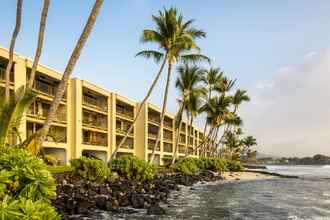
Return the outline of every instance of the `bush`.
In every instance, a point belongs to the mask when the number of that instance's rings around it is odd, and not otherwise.
[[[244,171],[244,168],[240,161],[232,160],[228,160],[228,170],[232,172],[240,172]]]
[[[51,155],[44,155],[43,159],[44,161],[47,165],[54,166],[59,165],[59,161],[55,156]]]
[[[200,167],[200,169],[213,171],[216,172],[224,172],[228,170],[227,167],[228,165],[226,160],[222,158],[200,158],[200,160],[199,164],[201,164]]]
[[[201,159],[193,158],[184,158],[186,159],[179,160],[174,166],[174,171],[179,172],[185,174],[190,174],[195,173],[199,171],[201,166],[203,166],[200,160]]]
[[[40,219],[59,220],[60,216],[56,213],[55,208],[53,207],[48,203],[42,200],[33,201],[33,200],[28,199],[24,199],[16,200],[6,195],[0,204],[0,219],[8,219],[12,220],[27,219],[35,220]]]
[[[32,155],[31,155],[26,151],[22,149],[9,148],[0,152],[0,187],[1,191],[0,196],[5,194],[10,196],[10,197],[22,199],[31,199],[34,201],[39,200],[43,200],[48,201],[56,196],[56,185],[54,180],[43,161]]]
[[[46,168],[46,166],[43,161],[32,155],[23,149],[11,148],[1,148],[0,151],[0,219],[60,219],[55,210],[50,203],[50,199],[53,199],[56,195],[56,185],[54,179]]]
[[[110,174],[110,170],[107,165],[106,163],[105,163],[101,160],[82,156],[81,158],[71,160],[70,162],[72,169],[72,174],[76,176],[78,176],[86,180],[91,181],[96,181],[103,182],[109,178]]]
[[[134,156],[122,156],[124,157],[117,158],[111,161],[110,165],[112,170],[116,172],[121,176],[125,178],[140,181],[145,181],[153,179],[155,174],[155,170],[156,170],[154,166],[143,160],[141,160]]]

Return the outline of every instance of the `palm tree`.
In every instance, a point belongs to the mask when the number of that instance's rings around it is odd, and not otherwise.
[[[179,137],[179,133],[181,129],[182,122],[183,112],[186,111],[188,115],[188,121],[190,121],[190,127],[191,129],[193,119],[197,114],[200,104],[201,95],[205,93],[205,89],[198,84],[201,82],[202,72],[196,65],[192,66],[186,64],[180,66],[177,68],[178,76],[176,80],[175,87],[179,90],[180,94],[180,105],[179,110],[176,117],[176,139],[174,151],[174,155],[172,159],[172,164],[174,163],[176,158],[178,146]],[[190,128],[188,132],[191,132]]]
[[[23,115],[32,102],[36,99],[36,93],[29,89],[25,90],[24,87],[20,87],[12,97],[11,95],[9,101],[5,101],[5,97],[0,95],[0,125],[1,123],[0,130],[0,148],[8,144],[8,140],[10,135],[14,134],[20,138],[20,136],[18,132],[18,128],[21,122],[21,119]]]
[[[214,141],[218,128],[223,124],[225,120],[231,112],[229,111],[229,107],[232,101],[232,97],[231,96],[219,95],[221,96],[211,98],[210,100],[201,107],[201,111],[205,112],[207,114],[206,123],[210,125],[210,127],[208,135],[204,138],[203,145],[198,146],[200,147],[211,142],[209,141]]]
[[[159,142],[160,136],[162,129],[162,124],[164,119],[167,101],[167,96],[171,79],[172,67],[175,63],[181,60],[185,62],[191,61],[195,62],[203,60],[209,61],[209,58],[200,54],[190,54],[189,52],[193,50],[200,51],[195,41],[196,38],[201,38],[206,36],[205,32],[191,27],[193,20],[183,21],[182,15],[178,14],[176,8],[170,8],[168,11],[165,7],[164,12],[160,11],[158,15],[153,15],[152,18],[156,25],[156,29],[145,29],[142,34],[141,41],[143,43],[152,43],[158,46],[159,51],[153,50],[143,50],[136,54],[136,56],[141,56],[147,58],[152,58],[157,63],[162,62],[159,71],[154,80],[145,97],[141,103],[133,122],[127,131],[125,136],[116,148],[111,157],[113,159],[116,155],[119,149],[125,142],[129,134],[132,130],[137,119],[141,112],[142,108],[147,101],[159,79],[165,65],[168,64],[168,70],[161,118],[161,126],[157,134],[156,143],[151,156],[150,161],[153,161],[155,154],[155,150]]]
[[[97,17],[100,11],[103,1],[104,0],[96,0],[94,5],[92,9],[86,24],[72,53],[63,75],[56,92],[55,97],[50,107],[50,109],[40,134],[39,140],[39,144],[41,145],[48,133],[52,122],[54,118],[59,105],[65,91],[66,91],[68,82],[72,72],[79,58],[83,48],[90,34],[91,33]]]
[[[165,8],[163,12],[160,10],[158,15],[152,17],[157,29],[153,30],[148,29],[143,31],[142,41],[154,43],[158,46],[160,51],[150,50],[145,50],[138,53],[137,55],[147,57],[145,58],[165,59],[168,67],[166,83],[163,100],[160,123],[160,127],[157,135],[156,142],[151,154],[150,161],[152,163],[155,156],[155,151],[160,139],[160,135],[162,131],[166,108],[169,88],[173,65],[180,61],[185,62],[210,61],[209,58],[203,55],[199,54],[199,48],[196,43],[196,38],[201,38],[206,36],[205,32],[191,27],[193,20],[184,21],[183,16],[174,8],[167,9]]]
[[[242,90],[238,89],[233,96],[233,100],[232,104],[234,105],[234,109],[233,113],[237,113],[235,112],[238,110],[239,104],[240,106],[243,102],[247,102],[250,101],[250,97],[247,95],[247,91],[246,90]]]
[[[44,0],[44,2],[40,20],[39,31],[38,38],[38,42],[36,51],[30,75],[30,78],[27,86],[28,88],[32,88],[35,77],[35,75],[38,63],[41,55],[44,39],[44,35],[45,31],[46,21],[48,14],[48,10],[50,2],[50,0]]]
[[[252,136],[246,136],[242,141],[242,142],[244,146],[243,152],[245,152],[249,149],[250,149],[251,146],[257,145],[257,141],[256,138],[255,138]]]
[[[22,10],[22,6],[23,0],[17,0],[16,20],[16,22],[13,34],[11,39],[9,53],[9,58],[8,63],[6,67],[5,76],[5,101],[7,102],[9,101],[10,93],[10,74],[12,69],[13,63],[13,59],[14,51],[16,40],[20,30],[21,24]]]
[[[207,98],[206,99],[206,103],[210,101],[208,100],[211,100],[213,91],[218,91],[217,87],[219,87],[219,86],[223,80],[223,77],[224,73],[218,68],[217,68],[212,67],[208,69],[204,69],[204,75],[202,78],[202,80],[206,86],[208,94]],[[203,133],[205,134],[206,132],[207,126],[208,124],[206,119],[204,126]],[[203,145],[206,140],[206,136],[204,136],[203,141],[202,139],[202,143]]]

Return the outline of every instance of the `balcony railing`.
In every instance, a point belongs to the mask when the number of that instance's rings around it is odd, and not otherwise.
[[[108,109],[107,104],[105,101],[101,101],[101,100],[89,97],[90,96],[83,95],[83,104],[91,107],[96,108],[102,111],[107,112]]]
[[[148,116],[148,120],[151,122],[158,124],[160,124],[160,118],[158,117],[152,116]]]
[[[155,138],[157,138],[157,133],[148,133],[148,137]]]
[[[169,153],[173,152],[173,145],[171,144],[165,143],[164,146],[164,152],[171,152]]]
[[[174,136],[170,133],[164,133],[164,137],[163,135],[164,140],[172,141],[173,137]]]
[[[184,143],[186,143],[186,139],[185,136],[180,135],[179,142],[180,143],[186,144]]]
[[[168,121],[164,121],[164,127],[172,129],[173,127],[173,123]]]
[[[149,150],[153,150],[154,146],[155,146],[155,142],[153,141],[148,141],[148,148]],[[160,151],[160,145],[158,144],[157,148],[156,146],[156,151]]]
[[[126,149],[134,149],[134,143],[132,139],[126,139],[122,146],[121,147],[121,148]],[[116,142],[116,146],[118,146],[122,140],[123,137],[118,137],[117,135]]]
[[[92,120],[89,118],[83,118],[83,124],[89,126],[97,128],[104,129],[106,130],[107,128],[107,119],[104,119]]]
[[[0,81],[5,81],[5,73],[6,69],[2,67],[0,67]],[[14,81],[14,74],[12,71],[10,74],[10,82],[13,83]]]
[[[42,109],[41,113],[38,113],[33,107],[33,105],[32,105],[28,108],[27,113],[27,114],[42,120],[45,120],[48,115],[49,111],[49,109]],[[56,112],[55,116],[54,121],[61,122],[66,122],[67,120],[67,114],[63,112],[59,111],[61,112]]]
[[[185,153],[185,146],[179,146],[179,153]]]
[[[52,85],[50,85],[44,82],[36,80],[34,83],[33,88],[37,91],[43,93],[47,95],[54,96],[56,91],[56,87]]]
[[[116,106],[116,113],[123,116],[130,118],[134,119],[132,118],[134,118],[134,112],[131,110],[124,108],[125,107]]]
[[[128,128],[124,129],[118,128],[116,128],[116,132],[119,134],[126,135],[128,130]],[[132,136],[133,134],[134,136],[134,132],[132,131],[128,134]]]
[[[188,149],[188,153],[189,155],[193,155],[194,153],[194,149],[190,147]]]

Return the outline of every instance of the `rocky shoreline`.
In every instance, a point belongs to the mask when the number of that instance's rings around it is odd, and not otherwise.
[[[63,219],[81,219],[85,217],[93,219],[98,210],[113,212],[123,212],[125,207],[132,207],[138,209],[147,209],[147,214],[158,215],[165,214],[165,210],[159,206],[159,202],[167,203],[167,199],[171,191],[179,191],[179,185],[190,186],[198,182],[209,182],[225,179],[220,175],[210,171],[202,171],[196,174],[186,175],[179,173],[171,173],[165,172],[157,173],[155,177],[152,181],[141,182],[125,179],[119,177],[115,179],[110,179],[103,183],[90,182],[67,174],[63,174],[55,176],[57,183],[57,197],[53,202],[53,204],[61,215]]]

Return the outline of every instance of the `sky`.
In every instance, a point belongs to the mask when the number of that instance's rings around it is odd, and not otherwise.
[[[257,151],[264,153],[285,156],[305,156],[317,153],[330,154],[330,106],[329,102],[330,76],[330,0],[280,0],[272,1],[252,0],[248,1],[242,0],[229,1],[219,0],[166,0],[161,1],[149,0],[105,0],[102,10],[91,35],[76,66],[73,76],[90,81],[107,89],[121,94],[137,101],[143,98],[159,66],[152,61],[135,57],[136,52],[151,46],[140,43],[139,39],[143,29],[154,27],[150,16],[165,7],[176,6],[187,19],[195,19],[194,26],[207,32],[207,38],[198,41],[203,53],[212,59],[212,65],[221,68],[228,77],[237,79],[237,88],[246,89],[252,98],[251,102],[243,105],[239,113],[243,116],[245,133],[255,136],[258,141]],[[63,71],[86,20],[94,1],[90,0],[52,0],[50,7],[46,30],[45,44],[40,62],[59,71]],[[22,28],[17,40],[16,51],[24,56],[32,58],[35,52],[40,14],[42,4],[42,0],[24,0]],[[1,5],[3,19],[0,19],[0,46],[8,48],[15,21],[15,0],[2,0]],[[161,104],[165,81],[164,76],[151,97],[151,103]],[[168,108],[170,113],[175,113],[177,109],[177,95],[172,81]],[[202,119],[197,121],[202,127]]]

